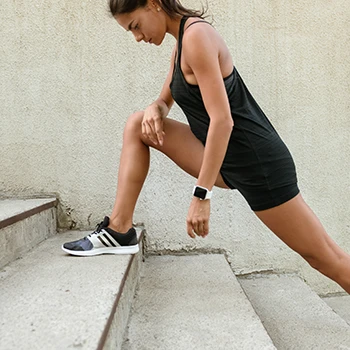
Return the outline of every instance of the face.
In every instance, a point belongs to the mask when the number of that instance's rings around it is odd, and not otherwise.
[[[137,42],[143,41],[149,43],[157,45],[157,46],[161,44],[165,36],[166,32],[166,24],[165,17],[162,12],[157,10],[160,6],[153,2],[149,1],[147,5],[143,8],[139,8],[134,11],[130,13],[122,14],[116,16],[116,19],[119,25],[123,27],[126,31],[131,31],[135,38]]]

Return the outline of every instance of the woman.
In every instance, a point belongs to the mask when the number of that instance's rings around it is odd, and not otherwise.
[[[185,171],[197,178],[187,218],[187,232],[191,238],[208,236],[211,190],[214,185],[223,188],[237,189],[243,195],[258,218],[291,248],[300,254],[310,265],[342,286],[346,291],[350,293],[350,255],[341,250],[327,234],[318,219],[304,201],[298,189],[294,163],[288,149],[246,88],[234,65],[226,44],[210,24],[203,20],[203,13],[186,9],[176,0],[110,0],[110,9],[117,22],[126,30],[132,32],[138,42],[143,41],[160,46],[167,32],[178,40],[173,51],[170,70],[158,99],[143,111],[136,113],[129,118],[125,128],[118,180],[117,196],[111,216],[105,218],[93,233],[77,241],[66,243],[61,248],[70,254],[83,256],[107,253],[124,254],[136,253],[138,249],[135,231],[132,227],[132,218],[137,199],[147,174],[149,165],[149,147],[153,147],[166,155]],[[166,118],[175,99],[186,115],[189,125]]]

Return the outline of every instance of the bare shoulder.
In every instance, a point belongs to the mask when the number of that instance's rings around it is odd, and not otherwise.
[[[231,73],[233,64],[231,55],[227,46],[224,40],[215,28],[211,24],[204,22],[197,22],[192,25],[190,24],[197,21],[200,19],[192,19],[192,21],[186,24],[182,41],[183,53],[185,60],[190,59],[189,60],[198,58],[209,57],[215,58],[219,60],[219,62],[223,76],[227,75]]]
[[[212,26],[212,25],[207,22],[203,21],[199,19],[195,19],[190,22],[186,23],[185,29],[182,41],[183,47],[188,48],[193,48],[210,45],[211,49],[216,50],[214,49],[219,49],[220,43],[223,40],[219,34]]]

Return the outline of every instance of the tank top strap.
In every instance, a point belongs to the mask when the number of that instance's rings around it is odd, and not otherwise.
[[[176,65],[179,64],[180,64],[181,60],[182,42],[182,41],[184,30],[185,23],[186,21],[189,17],[185,16],[183,16],[180,22],[179,35],[178,40],[178,44],[176,58]]]
[[[194,22],[193,22],[188,25],[186,29],[187,29],[192,25],[196,23],[203,23],[210,24],[210,23],[204,20],[199,20]]]

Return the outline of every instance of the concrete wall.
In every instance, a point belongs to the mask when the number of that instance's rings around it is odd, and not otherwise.
[[[89,0],[74,2],[66,0],[44,1],[4,0],[0,6],[0,87],[0,195],[5,196],[20,196],[58,194],[61,202],[61,226],[85,228],[92,227],[111,211],[114,199],[124,122],[129,114],[144,107],[157,97],[169,66],[169,58],[174,39],[169,37],[160,48],[135,43],[131,33],[125,33],[109,16],[106,1],[97,2]],[[288,145],[294,156],[298,171],[300,188],[307,201],[318,215],[334,239],[350,253],[349,203],[350,127],[349,97],[350,93],[349,26],[350,8],[346,0],[332,1],[309,0],[279,1],[211,0],[209,5],[215,26],[224,37],[231,50],[235,64],[253,94]],[[207,239],[192,240],[187,236],[185,221],[194,179],[186,175],[162,155],[153,151],[150,173],[135,213],[135,221],[144,222],[147,228],[150,250],[226,249],[235,271],[242,273],[267,269],[300,270],[305,279],[319,292],[340,290],[335,284],[313,270],[259,222],[238,193],[216,189],[212,201],[211,232]],[[184,121],[184,117],[178,108],[174,108],[171,117]],[[192,0],[184,3],[197,7],[199,2]]]

